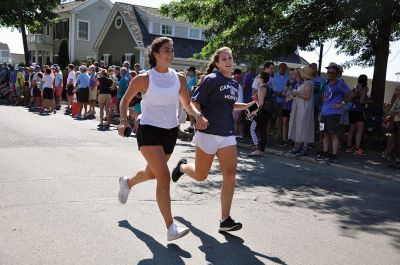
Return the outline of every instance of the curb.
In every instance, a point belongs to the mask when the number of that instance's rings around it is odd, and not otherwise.
[[[395,174],[391,175],[387,175],[382,173],[379,173],[368,170],[359,169],[352,167],[339,164],[329,164],[329,166],[330,166],[363,175],[374,177],[391,181],[400,183],[400,174],[396,175]],[[274,149],[266,148],[265,153],[274,155],[279,156],[283,156],[288,158],[300,160],[319,164],[328,166],[326,163],[317,161],[314,158],[306,156],[301,157],[297,157],[287,153],[288,152],[284,152]],[[239,148],[248,150],[252,150],[250,146],[242,143],[236,143]]]

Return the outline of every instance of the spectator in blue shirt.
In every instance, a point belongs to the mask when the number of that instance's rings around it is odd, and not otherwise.
[[[251,102],[252,100],[252,85],[256,77],[257,76],[255,67],[249,65],[243,79],[243,102],[246,103]]]
[[[129,71],[130,69],[130,63],[129,61],[125,61],[122,66],[126,68],[127,70],[124,76],[125,76],[125,77],[128,82],[128,85],[131,79]]]
[[[89,68],[90,79],[89,80],[89,111],[88,118],[91,119],[95,119],[95,110],[97,95],[97,83],[94,79],[97,74],[95,65],[90,65]]]
[[[326,80],[320,76],[318,74],[318,67],[316,63],[311,63],[309,66],[313,69],[314,75],[314,79],[312,80],[314,85],[313,95],[314,105],[314,112],[315,128],[319,128],[319,124],[318,115],[319,115],[322,101],[322,97],[323,93],[321,93],[322,91],[322,87],[325,86]]]
[[[89,88],[90,78],[87,72],[87,67],[83,65],[80,68],[81,72],[77,77],[77,83],[79,86],[78,101],[80,109],[80,111],[79,115],[81,115],[82,109],[84,106],[84,116],[86,119],[87,115],[87,106],[89,98]]]
[[[129,83],[127,79],[126,78],[126,74],[128,73],[127,68],[123,67],[122,67],[120,71],[120,75],[121,77],[118,82],[117,89],[117,95],[118,101],[117,105],[118,109],[118,114],[119,112],[119,106],[122,98],[125,94],[128,88]],[[125,113],[124,115],[126,115]]]
[[[281,140],[282,141],[283,140],[282,135],[283,135],[282,116],[282,104],[284,103],[285,97],[283,94],[287,83],[289,79],[289,75],[286,73],[287,69],[287,65],[284,63],[280,63],[279,66],[279,70],[278,74],[275,74],[274,81],[273,89],[274,93],[274,97],[276,101],[276,109],[277,119],[276,121],[277,135]]]
[[[2,67],[2,69],[0,73],[0,83],[3,83],[7,81],[8,70],[6,64],[3,64]]]
[[[193,86],[196,86],[196,77],[195,72],[196,74],[196,68],[193,66],[192,66],[188,68],[186,75],[187,85],[187,87],[188,95],[191,91]],[[190,95],[191,97],[191,94]]]
[[[196,69],[194,66],[190,66],[187,71],[186,76],[186,80],[187,86],[186,86],[188,94],[191,99],[192,96],[192,91],[193,87],[195,87],[197,83],[196,76]],[[190,121],[190,125],[186,130],[185,128],[185,132],[193,133],[194,131],[194,124],[195,122],[194,117],[190,116],[189,117]],[[184,111],[183,109],[180,111]]]
[[[9,67],[10,73],[9,71],[10,77],[9,81],[10,87],[10,89],[13,91],[15,91],[15,86],[17,78],[17,72],[18,74],[17,70],[15,70],[14,66],[10,65],[10,69]]]
[[[340,72],[339,68],[336,63],[331,63],[327,68],[328,81],[325,87],[324,94],[324,98],[321,113],[320,128],[323,133],[323,153],[316,158],[319,160],[325,160],[329,163],[338,163],[337,156],[339,145],[338,131],[340,119],[343,113],[343,107],[350,98],[352,97],[350,88],[342,81],[338,79],[338,75]],[[332,154],[328,156],[328,152],[330,140],[332,141]]]

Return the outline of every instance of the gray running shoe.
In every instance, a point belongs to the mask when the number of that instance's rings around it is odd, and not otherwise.
[[[127,201],[130,191],[129,187],[128,189],[128,183],[127,185],[128,177],[126,176],[124,176],[119,178],[120,189],[118,194],[118,198],[121,204],[125,204]]]

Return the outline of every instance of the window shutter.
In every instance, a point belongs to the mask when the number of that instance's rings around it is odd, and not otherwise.
[[[131,56],[130,65],[131,69],[133,69],[135,62],[135,55],[133,55]]]
[[[125,55],[122,55],[121,65],[124,63],[125,59]]]
[[[109,60],[108,65],[113,65],[112,56],[113,55],[109,55]]]

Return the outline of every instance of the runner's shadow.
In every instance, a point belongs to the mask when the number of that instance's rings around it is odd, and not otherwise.
[[[277,257],[272,257],[256,252],[252,250],[244,244],[245,241],[241,238],[225,232],[220,233],[224,235],[227,242],[221,243],[213,237],[207,234],[195,227],[188,221],[181,217],[176,217],[174,218],[186,226],[187,226],[194,235],[200,238],[202,244],[199,248],[206,256],[206,260],[211,264],[215,265],[242,264],[251,265],[266,264],[255,257],[265,258],[275,264],[286,265],[286,263]]]
[[[145,233],[131,226],[127,220],[122,220],[118,222],[119,226],[127,229],[134,233],[136,237],[144,242],[148,247],[153,254],[153,259],[146,259],[142,260],[137,263],[138,265],[155,264],[175,264],[173,265],[185,264],[181,257],[187,258],[191,258],[191,254],[188,252],[182,249],[176,244],[168,244],[166,247],[158,242],[152,237]]]

